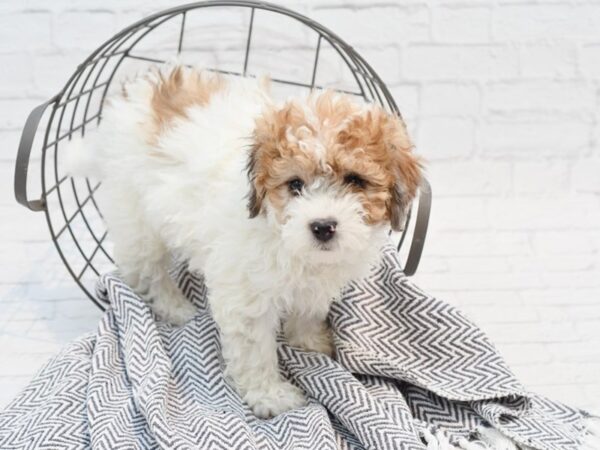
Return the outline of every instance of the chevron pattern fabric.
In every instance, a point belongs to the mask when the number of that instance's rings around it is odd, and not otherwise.
[[[0,450],[13,449],[252,449],[371,450],[451,448],[492,449],[499,448],[481,438],[477,430],[492,427],[520,448],[544,450],[575,450],[581,448],[586,432],[585,413],[527,392],[519,383],[486,336],[455,308],[422,292],[405,277],[392,247],[383,250],[381,263],[368,278],[351,283],[333,306],[330,318],[335,337],[337,359],[293,348],[281,339],[279,353],[282,373],[305,391],[309,399],[307,406],[265,421],[256,418],[224,378],[218,330],[207,306],[207,291],[201,277],[195,276],[180,264],[172,274],[199,310],[194,320],[179,329],[156,321],[147,305],[114,274],[105,275],[98,283],[98,297],[111,305],[95,332],[80,338],[44,366],[32,382],[0,415]],[[449,446],[432,446],[433,436],[442,436]]]

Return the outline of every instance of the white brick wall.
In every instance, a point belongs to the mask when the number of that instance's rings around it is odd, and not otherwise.
[[[414,135],[418,149],[429,161],[429,174],[435,197],[430,234],[417,283],[461,307],[489,333],[518,375],[533,390],[576,405],[600,409],[600,31],[600,4],[593,2],[511,0],[479,1],[420,0],[371,2],[366,0],[314,0],[282,2],[307,14],[339,33],[370,61],[390,87]],[[17,207],[12,195],[12,172],[19,132],[29,110],[56,92],[86,54],[119,29],[153,11],[177,4],[171,1],[123,0],[0,1],[0,381],[0,405],[4,404],[31,376],[42,361],[80,333],[93,330],[100,314],[70,281],[48,239],[43,216]]]

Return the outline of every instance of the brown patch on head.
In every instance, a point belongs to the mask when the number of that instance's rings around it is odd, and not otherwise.
[[[339,146],[332,154],[331,163],[339,173],[351,172],[359,175],[365,182],[364,187],[359,191],[367,216],[367,223],[378,223],[389,220],[393,229],[398,231],[402,228],[407,208],[415,196],[421,180],[421,160],[412,151],[412,144],[408,136],[404,122],[398,116],[387,113],[379,107],[372,106],[351,119],[337,137]]]
[[[251,150],[248,171],[251,181],[250,204],[250,217],[255,217],[262,209],[262,202],[266,197],[277,212],[281,212],[291,195],[286,183],[296,177],[309,184],[316,176],[330,173],[332,169],[327,164],[326,153],[335,146],[336,136],[341,125],[360,107],[345,96],[329,91],[318,94],[312,94],[306,101],[290,100],[280,107],[271,106],[257,119],[254,137],[254,144]]]
[[[367,223],[374,224],[389,221],[394,230],[401,229],[407,207],[415,196],[421,179],[421,162],[412,152],[412,146],[401,118],[387,113],[379,106],[359,104],[346,95],[328,92],[310,96],[307,101],[289,101],[280,108],[272,107],[257,119],[253,144],[249,158],[248,171],[251,182],[249,208],[251,218],[263,211],[263,201],[267,199],[276,212],[281,212],[291,197],[287,184],[291,179],[298,178],[309,184],[315,177],[326,177],[329,182],[354,193],[361,201]]]
[[[224,88],[226,82],[220,76],[190,69],[178,65],[166,74],[159,73],[156,81],[153,85],[151,104],[153,123],[153,129],[149,141],[155,141],[162,131],[168,128],[174,120],[187,117],[187,110],[192,106],[202,106],[207,104],[213,94]]]
[[[305,143],[314,140],[316,133],[315,128],[310,124],[305,116],[305,112],[299,103],[290,101],[280,108],[270,107],[257,119],[254,135],[254,143],[250,153],[248,168],[248,172],[251,182],[250,202],[249,203],[250,217],[254,217],[260,213],[264,199],[268,198],[272,206],[276,209],[282,209],[288,198],[287,183],[292,177],[298,177],[306,181],[317,171],[317,163],[311,149],[305,147]]]

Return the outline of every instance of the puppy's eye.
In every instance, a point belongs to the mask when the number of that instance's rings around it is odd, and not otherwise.
[[[363,189],[366,185],[366,181],[361,177],[358,174],[352,173],[345,175],[344,179],[344,183],[350,185]]]
[[[300,194],[303,187],[304,187],[304,183],[301,179],[297,178],[295,178],[288,181],[288,187],[291,193],[296,196]]]

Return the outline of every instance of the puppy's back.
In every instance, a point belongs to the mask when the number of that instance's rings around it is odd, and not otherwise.
[[[74,138],[65,149],[68,173],[72,175],[101,178],[119,168],[109,166],[138,165],[149,160],[159,164],[188,163],[196,156],[184,151],[195,143],[214,142],[219,135],[231,137],[237,134],[247,134],[249,122],[268,98],[268,85],[264,80],[240,79],[228,79],[218,74],[181,66],[162,66],[123,83],[121,92],[108,98],[99,129],[87,134],[85,139]],[[189,145],[173,145],[175,141],[181,141],[187,139]],[[194,127],[195,133],[190,133],[190,127]],[[244,126],[240,126],[239,120],[244,121]],[[205,137],[200,135],[203,128]],[[205,152],[213,150],[205,147]]]

